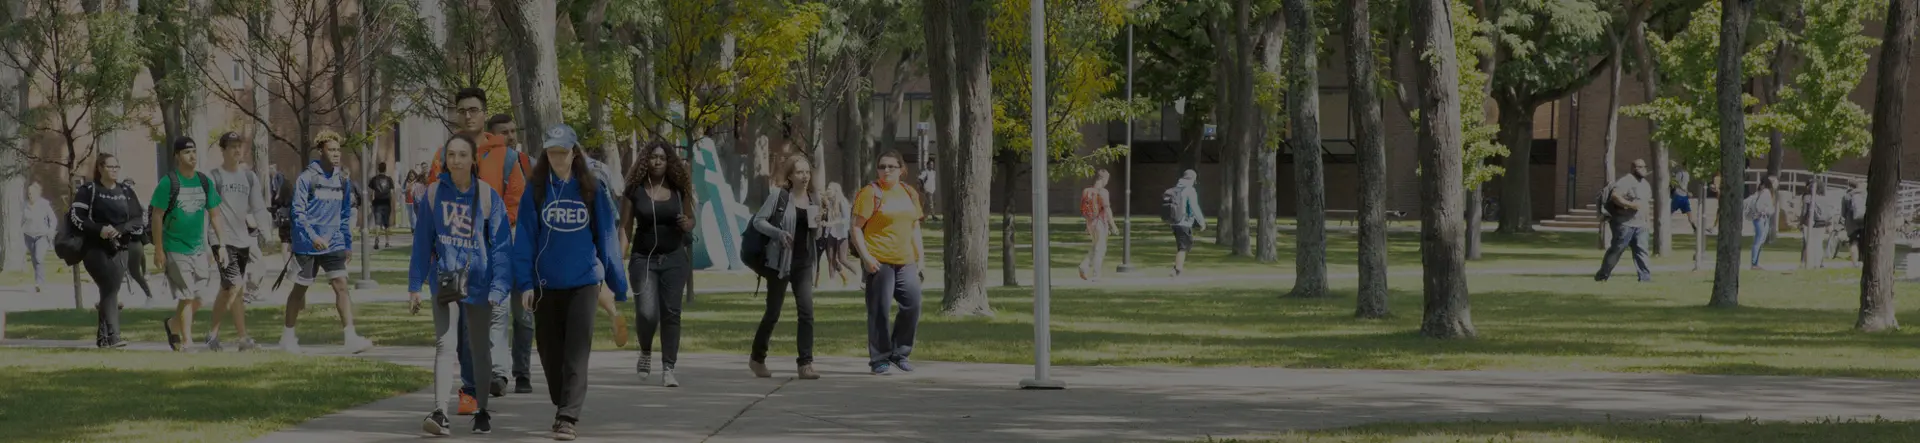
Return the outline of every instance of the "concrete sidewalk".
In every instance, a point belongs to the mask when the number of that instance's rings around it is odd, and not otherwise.
[[[914,374],[867,376],[863,359],[825,358],[815,363],[825,377],[816,381],[794,380],[790,356],[770,357],[776,378],[753,379],[738,355],[685,355],[679,365],[681,388],[659,388],[657,377],[644,386],[632,372],[634,351],[595,352],[590,377],[593,385],[579,430],[582,441],[723,442],[1053,442],[1186,441],[1384,422],[1486,420],[1527,421],[1596,421],[1611,418],[1680,418],[1790,420],[1849,418],[1920,419],[1920,380],[1892,380],[1642,374],[1449,371],[1351,371],[1260,368],[1058,367],[1052,374],[1070,385],[1065,391],[1021,391],[1017,381],[1032,376],[1031,366],[921,362]],[[430,391],[423,390],[340,412],[256,440],[262,442],[411,442],[420,439],[419,422],[432,406]],[[541,374],[535,373],[535,394],[511,394],[495,401],[495,434],[472,437],[467,418],[454,417],[458,438],[497,441],[545,441],[553,412]],[[430,363],[431,349],[390,347],[372,350],[360,356],[425,367]],[[4,346],[86,346],[82,342],[11,341]],[[339,347],[307,347],[314,354],[340,354]],[[140,344],[138,349],[158,349],[158,344]]]

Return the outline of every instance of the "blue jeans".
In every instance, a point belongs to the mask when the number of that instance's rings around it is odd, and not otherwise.
[[[870,362],[870,367],[887,363],[908,360],[914,344],[920,313],[922,294],[917,266],[911,265],[895,265],[882,263],[877,272],[866,275],[866,299]],[[890,329],[887,315],[893,312],[892,303],[898,303],[899,307]]]
[[[45,276],[43,268],[44,257],[42,253],[41,242],[45,238],[26,234],[25,239],[26,248],[28,252],[28,257],[33,268],[36,288],[45,284]]]
[[[1605,281],[1609,279],[1623,252],[1630,247],[1633,252],[1633,259],[1635,263],[1638,281],[1644,282],[1651,281],[1651,272],[1647,262],[1649,255],[1647,247],[1648,243],[1648,229],[1640,226],[1626,226],[1622,223],[1610,223],[1613,239],[1604,257],[1601,269],[1595,275],[1595,281]]]
[[[1752,220],[1754,231],[1752,248],[1751,253],[1751,266],[1758,267],[1762,248],[1771,234],[1773,221],[1769,216]]]

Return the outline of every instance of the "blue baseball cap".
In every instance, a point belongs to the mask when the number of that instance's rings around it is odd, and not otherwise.
[[[557,148],[555,147],[572,149],[579,147],[579,138],[576,132],[568,125],[563,123],[553,126],[546,130],[542,149]]]

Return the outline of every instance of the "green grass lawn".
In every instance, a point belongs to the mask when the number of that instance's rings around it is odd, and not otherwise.
[[[1417,337],[1421,303],[1418,278],[1394,278],[1391,305],[1396,317],[1385,320],[1353,320],[1353,280],[1335,280],[1336,297],[1308,300],[1278,298],[1283,289],[1248,283],[1129,289],[1059,289],[1053,295],[1054,362],[1065,365],[1269,366],[1304,368],[1585,371],[1838,376],[1899,378],[1920,377],[1920,336],[1910,332],[1864,334],[1851,331],[1857,307],[1857,280],[1848,269],[1798,272],[1743,272],[1742,309],[1704,309],[1712,281],[1709,273],[1660,274],[1657,283],[1595,282],[1580,276],[1484,276],[1470,279],[1478,340],[1440,341]],[[930,290],[915,358],[939,361],[1026,363],[1031,357],[1030,291],[1023,289],[993,289],[994,319],[937,316],[940,295]],[[765,295],[738,294],[702,295],[686,309],[683,350],[746,355]],[[863,298],[852,292],[822,292],[816,298],[817,351],[824,355],[865,356]],[[358,306],[359,332],[384,345],[430,346],[430,316],[409,314],[401,303],[369,303]],[[95,316],[85,311],[61,310],[10,314],[7,337],[90,340]],[[337,344],[342,340],[333,308],[323,304],[303,313],[302,344]],[[137,341],[163,341],[159,321],[169,314],[161,310],[129,310],[122,333]],[[269,343],[279,339],[280,308],[269,306],[250,310],[249,322],[257,340]],[[776,334],[774,353],[792,353],[793,314],[789,307]],[[612,349],[605,317],[601,318],[599,349]],[[205,331],[206,315],[202,314],[195,331]],[[632,304],[626,304],[622,315],[632,316]],[[1920,288],[1902,284],[1902,292]]]
[[[1855,421],[1765,422],[1752,421],[1722,422],[1686,420],[1660,420],[1656,421],[1613,421],[1594,423],[1479,422],[1368,425],[1332,430],[1291,432],[1268,439],[1205,440],[1212,443],[1806,443],[1810,442],[1897,443],[1920,441],[1920,422],[1900,421]]]
[[[242,442],[337,411],[419,389],[431,381],[428,371],[368,359],[300,356],[278,353],[200,353],[192,355],[154,352],[0,348],[0,407],[0,441],[23,443],[85,441],[142,442]]]

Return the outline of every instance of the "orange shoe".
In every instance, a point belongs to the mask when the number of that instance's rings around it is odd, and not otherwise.
[[[477,400],[472,396],[463,392],[459,394],[458,415],[467,416],[474,415],[477,411]]]

